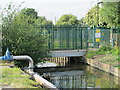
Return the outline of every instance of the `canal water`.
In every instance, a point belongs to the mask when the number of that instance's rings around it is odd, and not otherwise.
[[[49,81],[59,88],[120,88],[120,78],[116,77],[112,75],[102,71],[96,68],[80,63],[74,63],[72,64],[68,64],[64,66],[60,66],[48,68],[35,69],[36,73],[37,72]]]

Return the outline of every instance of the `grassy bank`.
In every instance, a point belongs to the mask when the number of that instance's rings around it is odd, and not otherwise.
[[[116,47],[117,48],[112,48],[108,45],[109,46],[103,46],[97,50],[95,51],[88,51],[86,56],[89,60],[90,59],[100,60],[100,62],[112,65],[112,66],[120,68],[120,66],[118,62],[120,62],[120,57],[118,57],[118,48]]]
[[[9,65],[13,66],[14,64],[14,62],[4,60],[0,60],[0,66],[11,66]]]
[[[1,74],[0,72],[1,76],[0,81],[0,85],[1,87],[8,86],[11,88],[39,88],[37,87],[41,88],[41,87],[38,83],[31,79],[31,76],[30,76],[22,71],[20,68],[14,67],[15,68],[3,67],[6,65],[11,65],[14,63],[12,62],[13,63],[5,62],[3,61],[2,63],[0,62],[1,69],[0,67]]]

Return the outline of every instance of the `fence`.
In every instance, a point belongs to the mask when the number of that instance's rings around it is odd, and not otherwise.
[[[111,30],[106,28],[98,28],[90,29],[87,27],[82,27],[75,25],[58,25],[56,26],[42,26],[39,28],[46,30],[49,35],[48,46],[50,50],[71,50],[82,49],[93,48],[97,48],[104,43],[110,43],[110,36]]]

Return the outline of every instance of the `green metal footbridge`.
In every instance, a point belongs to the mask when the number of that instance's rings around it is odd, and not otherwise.
[[[39,27],[44,30],[45,30],[45,34],[47,32],[49,34],[48,47],[49,48],[51,52],[53,57],[65,56],[69,57],[67,56],[83,56],[85,53],[85,51],[91,48],[99,48],[99,46],[104,44],[106,43],[110,43],[111,34],[110,36],[110,34],[112,30],[111,30],[107,28],[94,28],[82,27],[78,25],[57,25],[55,26],[43,26]]]

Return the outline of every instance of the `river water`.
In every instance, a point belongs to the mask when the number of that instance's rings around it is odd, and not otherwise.
[[[102,71],[96,68],[80,63],[75,63],[73,64],[68,64],[64,66],[53,67],[49,68],[35,69],[35,71],[36,71],[45,78],[59,88],[120,88],[120,78],[116,77],[112,75]]]

